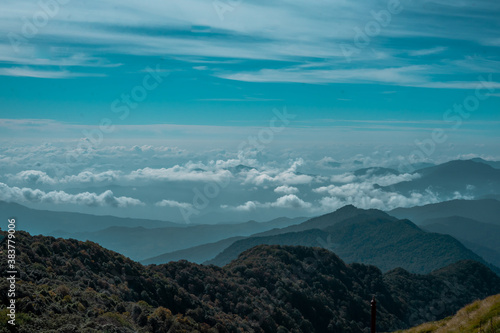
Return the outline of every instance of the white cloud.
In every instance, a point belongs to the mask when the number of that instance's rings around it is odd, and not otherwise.
[[[262,205],[258,202],[254,201],[247,201],[246,203],[233,208],[227,205],[220,206],[224,209],[232,209],[238,211],[251,211],[255,210]]]
[[[443,72],[443,68],[429,65],[410,65],[408,66],[377,68],[347,69],[309,69],[298,66],[276,69],[260,69],[255,71],[231,73],[225,72],[217,73],[216,76],[222,78],[230,80],[249,82],[299,83],[317,84],[338,83],[363,84],[382,84],[399,86],[425,88],[448,89],[475,89],[479,86],[482,88],[495,89],[500,89],[500,82],[486,82],[481,87],[477,81],[449,81],[429,80],[429,74],[438,74]]]
[[[443,52],[447,50],[447,47],[437,47],[433,48],[427,49],[413,50],[408,53],[410,54],[408,55],[415,56],[423,56],[435,54]]]
[[[90,171],[83,171],[76,175],[65,176],[61,181],[61,183],[108,183],[115,182],[121,178],[122,172],[114,170],[108,170],[108,171],[97,173]]]
[[[310,203],[304,201],[295,195],[291,194],[280,197],[275,201],[277,202],[271,203],[271,207],[284,208],[292,208],[296,209],[309,208],[312,206]]]
[[[330,178],[331,182],[338,183],[349,183],[355,181],[357,177],[354,174],[350,173],[343,173],[345,174],[335,175],[331,176]]]
[[[337,168],[341,166],[341,163],[331,157],[329,157],[325,156],[325,157],[318,161],[317,164],[320,168],[327,169],[332,169]]]
[[[12,67],[10,68],[0,68],[0,76],[26,77],[36,78],[55,79],[63,79],[77,77],[101,77],[105,76],[104,74],[84,73],[80,73],[65,71],[66,70],[59,71],[41,70],[32,68],[22,67]]]
[[[233,207],[226,205],[221,206],[221,208],[226,209],[238,211],[251,211],[255,210],[259,208],[271,208],[294,209],[308,209],[312,207],[311,203],[306,202],[293,194],[289,194],[279,198],[274,202],[261,203],[257,201],[248,201],[240,206]]]
[[[169,200],[165,199],[163,200],[158,202],[154,205],[161,207],[165,207],[180,208],[187,209],[192,208],[192,204],[183,202],[179,202],[174,200]]]
[[[274,192],[278,193],[289,194],[295,194],[299,192],[299,189],[297,188],[296,187],[283,185],[284,186],[280,186],[274,189]]]
[[[373,184],[377,184],[383,186],[387,186],[402,182],[411,181],[417,179],[421,177],[421,175],[417,173],[411,174],[407,173],[405,174],[400,174],[398,175],[390,174],[382,176],[374,176],[367,178],[367,181]]]
[[[371,208],[386,210],[393,209],[399,207],[407,207],[439,202],[441,200],[437,195],[430,191],[423,193],[412,193],[409,197],[393,192],[388,192],[374,187],[372,183],[365,182],[363,183],[351,183],[339,186],[333,185],[325,186],[314,189],[313,192],[320,194],[326,194],[330,197],[323,197],[320,201],[321,207],[326,210],[333,210],[348,204],[351,204],[357,207],[366,209]]]
[[[313,182],[316,180],[314,176],[303,174],[299,174],[297,171],[298,167],[304,163],[303,159],[299,159],[294,161],[290,167],[282,172],[278,169],[271,169],[259,171],[260,170],[254,169],[250,170],[246,175],[246,178],[243,184],[252,184],[260,186],[270,183],[275,184],[293,185],[308,184]]]
[[[250,59],[291,61],[309,61],[302,66],[315,67],[330,65],[329,70],[299,68],[265,69],[259,72],[236,73],[220,72],[217,76],[246,81],[326,83],[326,82],[363,83],[369,82],[439,88],[468,89],[472,82],[431,82],[428,66],[412,67],[416,60],[403,58],[398,43],[409,45],[408,38],[423,37],[456,44],[456,39],[495,46],[499,46],[497,19],[499,7],[495,1],[465,1],[459,6],[447,5],[443,11],[443,1],[425,1],[425,5],[407,2],[403,6],[404,20],[397,20],[394,15],[390,25],[382,27],[378,35],[370,40],[369,46],[359,51],[353,58],[362,65],[356,70],[342,70],[346,63],[340,45],[348,44],[354,47],[355,29],[362,29],[375,18],[371,14],[385,9],[388,5],[375,0],[359,2],[341,0],[312,5],[308,1],[260,2],[243,2],[237,9],[226,12],[224,21],[220,19],[211,1],[185,0],[178,2],[154,0],[139,3],[133,1],[102,0],[90,7],[75,1],[61,7],[59,14],[50,18],[50,23],[37,30],[37,37],[20,44],[17,56],[12,56],[12,46],[5,42],[0,44],[0,61],[13,67],[0,69],[0,75],[48,78],[60,78],[88,75],[88,71],[70,72],[81,66],[92,67],[120,66],[100,57],[107,52],[114,55],[153,56],[157,55],[197,62],[216,61],[220,58]],[[0,14],[0,31],[22,35],[23,17],[30,19],[42,9],[35,2],[4,0],[5,4]],[[446,46],[422,49],[419,44],[417,49],[407,50],[406,54],[417,56],[436,54],[446,50]],[[458,65],[445,67],[440,64],[433,69],[444,74],[457,74]],[[475,24],[464,26],[464,19],[473,22],[479,17],[487,29]],[[78,47],[57,47],[51,44],[63,45],[79,39]],[[450,57],[462,57],[463,52],[451,52]],[[386,68],[370,68],[373,62]],[[194,66],[195,70],[207,70],[206,66]],[[428,24],[421,26],[423,16]],[[262,17],[273,17],[271,21]],[[394,69],[386,66],[400,66]]]
[[[8,180],[32,184],[42,184],[53,185],[58,181],[47,175],[47,173],[42,171],[36,170],[26,170],[20,172],[15,175],[7,175]]]
[[[71,204],[91,206],[100,206],[123,207],[145,205],[140,200],[124,196],[118,197],[114,196],[113,192],[108,190],[100,194],[86,192],[75,194],[70,194],[63,191],[55,191],[45,192],[41,190],[28,188],[10,187],[4,183],[0,183],[0,200],[7,201],[40,203],[63,204]]]
[[[170,168],[163,168],[157,169],[148,167],[131,172],[129,175],[125,176],[125,179],[131,180],[166,181],[192,181],[209,182],[213,181],[220,182],[225,182],[232,177],[232,173],[227,170],[204,171],[204,170],[191,169],[177,165]]]

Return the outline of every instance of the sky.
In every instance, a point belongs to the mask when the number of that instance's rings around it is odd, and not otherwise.
[[[490,160],[500,159],[499,141],[500,125],[500,2],[489,0],[426,0],[308,1],[186,0],[141,2],[126,0],[81,1],[63,0],[20,1],[6,0],[0,6],[0,172],[0,185],[6,190],[0,200],[10,200],[42,208],[183,220],[179,207],[192,205],[193,190],[229,172],[233,180],[202,215],[215,213],[213,220],[233,218],[235,212],[249,212],[237,218],[313,215],[333,209],[349,200],[326,201],[328,190],[317,190],[336,177],[359,167],[379,166],[397,167],[403,163],[438,163],[453,159],[479,156]],[[361,206],[390,209],[386,201],[360,201]],[[231,168],[240,165],[254,167],[258,175],[240,174]],[[403,200],[398,204],[407,205],[438,200],[428,196],[420,201]],[[307,173],[315,175],[300,182],[287,180]],[[164,185],[147,194],[155,179]],[[380,196],[369,192],[368,199]],[[251,185],[257,189],[249,196]]]

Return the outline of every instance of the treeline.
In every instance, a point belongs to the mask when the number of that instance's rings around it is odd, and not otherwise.
[[[472,261],[463,261],[427,275],[415,275],[398,268],[383,275],[377,267],[358,264],[347,265],[333,253],[319,248],[280,246],[258,246],[244,252],[239,258],[223,268],[198,265],[183,261],[162,265],[144,266],[94,243],[40,236],[31,236],[24,232],[17,232],[17,266],[20,273],[17,285],[17,307],[16,320],[18,332],[278,332],[365,332],[369,326],[371,296],[375,295],[378,300],[378,327],[382,332],[409,327],[426,321],[440,319],[452,314],[473,300],[500,292],[500,278],[483,265]],[[0,332],[9,332],[9,326],[6,322],[7,293],[1,293],[2,305],[0,309]],[[3,278],[0,287],[4,291],[8,284]],[[3,260],[0,269],[8,270]]]

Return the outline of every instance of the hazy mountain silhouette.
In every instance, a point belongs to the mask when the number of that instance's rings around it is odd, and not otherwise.
[[[421,206],[419,206],[408,208],[397,208],[388,212],[390,214],[400,219],[407,218],[418,224],[422,224],[427,220],[437,218],[446,218],[452,216],[458,216],[473,219],[481,222],[500,225],[500,201],[492,199],[484,199],[480,200],[454,200]]]
[[[160,264],[167,263],[172,261],[185,260],[195,263],[201,264],[206,261],[210,260],[217,256],[222,251],[236,241],[237,241],[246,237],[238,236],[236,237],[227,238],[217,242],[200,245],[181,250],[170,252],[142,260],[141,263],[145,265],[152,264]]]
[[[496,225],[487,223],[483,223],[472,219],[455,216],[444,218],[437,218],[424,221],[424,225],[423,229],[432,232],[451,235],[461,241],[467,247],[481,256],[487,261],[499,267],[500,267],[500,225]]]
[[[261,244],[320,246],[328,249],[334,252],[347,262],[357,262],[375,265],[385,271],[398,267],[417,273],[426,273],[460,260],[470,259],[485,263],[484,259],[474,253],[454,238],[448,235],[437,234],[424,231],[408,220],[399,220],[381,211],[358,209],[352,206],[346,206],[332,213],[305,222],[296,226],[283,229],[284,230],[295,229],[299,231],[285,233],[274,230],[272,236],[264,233],[237,241],[223,251],[213,259],[205,263],[222,266],[237,258],[240,253],[254,246]]]
[[[356,170],[354,173],[355,176],[379,176],[394,175],[398,175],[401,173],[400,172],[394,169],[381,167],[372,167],[368,168],[365,168]]]
[[[384,218],[390,220],[395,218],[382,211],[374,209],[362,210],[364,209],[359,209],[352,205],[347,205],[331,213],[309,219],[302,223],[284,228],[280,229],[275,229],[253,235],[256,236],[268,236],[281,234],[291,232],[297,232],[312,229],[323,229],[336,224],[347,219],[355,217],[359,219],[376,218]]]
[[[396,191],[407,195],[413,191],[422,192],[429,190],[442,196],[453,196],[455,192],[472,194],[477,197],[492,194],[499,194],[500,190],[500,169],[495,169],[490,165],[470,160],[458,160],[418,170],[417,172],[422,177],[410,181],[405,181],[389,186],[380,187],[385,190]]]
[[[9,218],[15,217],[18,229],[27,231],[33,234],[40,234],[49,235],[62,234],[66,232],[89,232],[104,229],[111,226],[134,227],[141,226],[145,228],[176,227],[183,227],[184,225],[172,222],[146,219],[126,218],[111,216],[104,216],[70,212],[63,212],[32,209],[19,204],[0,201],[0,218],[5,221]]]
[[[481,158],[472,158],[471,161],[487,164],[493,167],[493,168],[500,169],[500,161],[493,161],[485,160]]]
[[[56,234],[58,236],[69,238],[73,238],[84,241],[89,240],[96,242],[105,247],[123,254],[135,260],[141,260],[161,255],[166,253],[185,249],[204,244],[216,242],[228,238],[238,236],[248,236],[256,233],[275,228],[282,228],[291,225],[303,222],[305,218],[279,218],[265,222],[261,222],[251,221],[243,223],[199,225],[148,229],[141,227],[133,227],[135,228],[114,226],[103,230],[88,232]]]

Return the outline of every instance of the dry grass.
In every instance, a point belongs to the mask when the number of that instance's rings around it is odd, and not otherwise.
[[[477,301],[463,308],[455,315],[436,322],[431,322],[403,331],[398,331],[401,333],[455,333],[500,333],[500,294],[486,298],[483,300]]]

